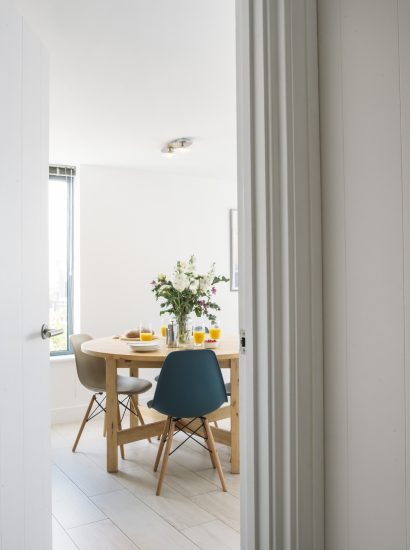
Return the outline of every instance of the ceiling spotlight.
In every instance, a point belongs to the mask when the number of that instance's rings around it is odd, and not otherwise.
[[[186,138],[179,138],[169,142],[163,147],[161,151],[169,158],[171,158],[175,152],[184,152],[188,151],[192,144],[192,139]]]
[[[165,150],[163,150],[164,155],[168,158],[172,158],[174,155],[174,150],[170,147],[166,147]]]
[[[181,139],[180,142],[180,146],[178,149],[178,151],[183,153],[187,152],[192,144],[192,140],[185,139]]]

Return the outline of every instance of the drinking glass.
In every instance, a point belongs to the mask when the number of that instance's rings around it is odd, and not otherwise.
[[[198,322],[194,325],[193,334],[194,344],[199,347],[203,345],[205,338],[205,326],[203,322]]]
[[[140,326],[140,341],[142,342],[147,341],[151,341],[153,338],[152,324],[150,323],[141,323]]]
[[[160,332],[162,337],[164,338],[166,337],[166,333],[167,325],[166,320],[163,315],[162,317],[161,315],[161,319]]]
[[[210,338],[214,340],[218,340],[219,341],[221,337],[221,326],[219,321],[217,320],[213,320],[215,321],[212,321],[210,329]]]

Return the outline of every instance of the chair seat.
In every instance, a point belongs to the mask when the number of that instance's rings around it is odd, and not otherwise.
[[[138,394],[143,393],[147,391],[152,387],[152,383],[148,380],[140,378],[129,376],[125,376],[117,375],[117,392],[120,394],[127,394],[125,395]]]
[[[152,387],[152,383],[145,379],[129,376],[117,375],[117,393],[125,395],[141,394],[147,391]],[[106,392],[105,377],[96,385],[91,386],[87,385],[88,389],[95,392]]]

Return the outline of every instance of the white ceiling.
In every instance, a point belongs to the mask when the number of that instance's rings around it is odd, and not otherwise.
[[[52,163],[118,165],[150,170],[168,171],[232,179],[236,177],[235,33],[235,1],[230,0],[18,0],[22,12],[50,51],[50,159]],[[168,159],[159,151],[166,141],[183,136],[192,137],[194,141],[191,151]]]

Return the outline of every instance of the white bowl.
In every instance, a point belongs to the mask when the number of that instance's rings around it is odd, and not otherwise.
[[[159,348],[159,344],[158,340],[156,341],[140,342],[127,342],[128,347],[133,351],[136,352],[144,352],[157,351]]]

